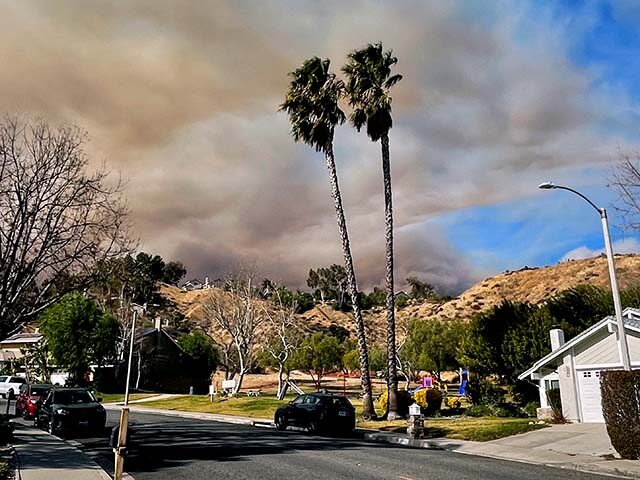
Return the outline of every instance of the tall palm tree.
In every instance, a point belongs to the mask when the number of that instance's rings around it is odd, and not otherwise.
[[[387,419],[398,419],[397,406],[397,391],[396,338],[394,303],[394,262],[393,239],[393,219],[391,174],[389,154],[389,131],[392,127],[391,103],[390,90],[403,76],[396,74],[392,76],[392,68],[397,62],[391,51],[384,51],[381,43],[367,45],[361,49],[352,51],[348,56],[347,64],[342,68],[346,76],[346,90],[349,103],[353,110],[349,120],[358,131],[366,125],[367,134],[373,142],[381,142],[385,211],[386,267],[386,285],[388,389]]]
[[[324,153],[328,170],[339,231],[341,237],[349,294],[351,298],[356,325],[361,371],[361,381],[363,393],[363,418],[371,418],[375,416],[372,394],[368,355],[364,324],[357,296],[357,286],[346,222],[342,202],[333,150],[334,131],[336,126],[345,122],[345,115],[337,104],[344,93],[344,83],[329,71],[330,60],[313,57],[303,63],[301,67],[290,73],[291,80],[285,99],[279,109],[287,112],[292,128],[292,134],[295,141],[300,141],[314,147],[316,151]]]

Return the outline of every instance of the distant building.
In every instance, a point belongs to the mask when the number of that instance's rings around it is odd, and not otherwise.
[[[202,393],[206,392],[210,374],[207,370],[207,366],[197,361],[183,351],[176,341],[178,332],[170,328],[163,327],[159,318],[155,322],[155,326],[141,329],[137,331],[134,341],[134,345],[130,388],[147,391],[170,393],[189,393],[189,388],[193,386],[195,390]],[[118,384],[123,385],[126,381],[126,374],[127,362],[123,360],[118,369]]]
[[[35,346],[41,342],[43,335],[39,333],[28,333],[24,332],[15,334],[0,342],[0,352],[5,356],[9,355],[9,356],[13,355],[15,360],[24,357],[22,350]]]
[[[189,280],[183,284],[182,289],[184,291],[189,291],[205,289],[211,288],[211,283],[210,285],[209,277],[205,277],[205,281],[203,282],[196,278]]]

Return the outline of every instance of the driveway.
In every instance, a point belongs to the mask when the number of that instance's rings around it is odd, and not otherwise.
[[[604,424],[575,423],[577,424],[555,425],[547,428],[497,440],[488,443],[506,447],[523,448],[536,451],[546,451],[562,453],[573,455],[587,455],[601,457],[607,457],[618,456],[612,446]]]

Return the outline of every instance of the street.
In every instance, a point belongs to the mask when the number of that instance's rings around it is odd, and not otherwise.
[[[211,479],[267,479],[300,478],[312,480],[337,479],[450,479],[516,479],[520,480],[573,479],[595,480],[602,477],[573,471],[491,459],[435,450],[412,449],[367,443],[359,439],[332,438],[316,436],[300,432],[279,432],[272,429],[154,415],[132,413],[133,438],[136,444],[125,464],[125,470],[138,480]],[[113,466],[113,452],[108,448],[106,435],[102,438],[74,438],[106,470],[111,473]],[[108,427],[117,423],[117,412],[108,412]]]

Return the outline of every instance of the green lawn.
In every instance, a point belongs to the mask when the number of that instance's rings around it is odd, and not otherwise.
[[[462,417],[453,419],[443,418],[425,419],[425,435],[429,437],[445,437],[454,439],[478,441],[488,441],[530,431],[536,430],[546,427],[546,425],[530,424],[533,419],[525,418],[474,417]],[[371,421],[358,423],[358,427],[394,432],[406,432],[406,420],[388,422],[384,421]]]
[[[289,401],[292,397],[280,402],[275,396],[245,397],[229,398],[224,399],[220,398],[215,398],[211,403],[209,396],[194,395],[177,397],[165,400],[152,401],[143,403],[145,407],[171,410],[188,411],[221,414],[235,415],[259,418],[273,418],[276,409],[281,405]]]
[[[444,437],[463,440],[487,441],[542,428],[546,425],[528,424],[532,419],[485,417],[464,417],[452,419],[445,418],[425,419],[426,435],[432,437]],[[277,408],[294,397],[289,397],[283,401],[279,401],[273,396],[249,397],[242,397],[223,399],[216,398],[212,403],[208,396],[194,396],[175,397],[171,399],[154,401],[144,403],[144,407],[173,410],[235,415],[258,418],[272,418]],[[357,427],[404,433],[406,432],[406,421],[401,420],[391,422],[379,421],[358,422]],[[356,408],[358,417],[363,407],[360,400],[350,400]]]
[[[124,394],[109,394],[97,392],[94,392],[94,396],[102,398],[103,403],[115,403],[124,401]],[[129,395],[129,400],[137,400],[152,397],[158,395],[154,393],[133,393]]]

